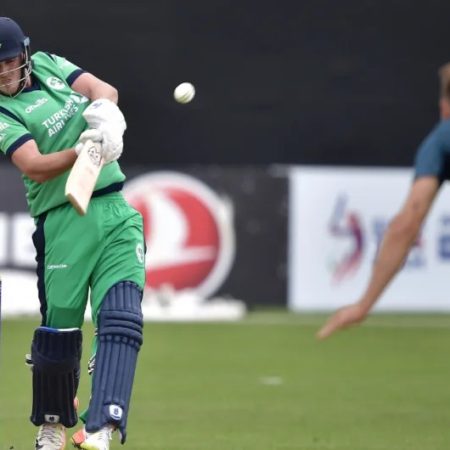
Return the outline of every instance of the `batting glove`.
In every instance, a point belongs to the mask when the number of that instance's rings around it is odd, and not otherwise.
[[[101,131],[103,136],[102,145],[102,152],[105,163],[111,162],[117,160],[121,155],[123,151],[123,134],[126,128],[126,121],[121,111],[115,103],[108,99],[97,99],[89,105],[83,113],[83,116],[88,123],[90,127]]]
[[[123,151],[123,142],[121,134],[116,131],[108,126],[109,127],[102,127],[98,130],[102,133],[103,138],[102,145],[102,153],[105,163],[108,163],[117,160],[121,155]]]
[[[110,128],[115,129],[120,136],[122,136],[127,127],[125,119],[119,107],[112,101],[108,99],[97,99],[89,105],[83,113],[83,116],[91,128]]]
[[[83,147],[88,140],[90,140],[93,142],[97,143],[101,143],[103,140],[103,134],[100,130],[96,129],[88,129],[86,130],[80,134],[78,142],[75,146],[74,148],[77,155],[79,155]]]

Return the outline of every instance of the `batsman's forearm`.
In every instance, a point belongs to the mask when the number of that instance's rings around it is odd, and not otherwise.
[[[367,288],[362,298],[361,303],[367,311],[371,309],[387,286],[402,267],[410,249],[416,238],[419,229],[414,227],[410,228],[406,230],[402,229],[398,230],[391,224],[388,228],[382,241],[379,252],[374,264],[371,277]]]
[[[48,154],[46,155],[40,154],[33,158],[29,162],[29,167],[24,171],[25,175],[34,181],[41,183],[52,179],[60,175],[72,167],[77,157],[77,155],[74,149],[66,149],[59,152]]]

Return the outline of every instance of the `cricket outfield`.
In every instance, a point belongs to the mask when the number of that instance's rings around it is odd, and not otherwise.
[[[325,316],[287,314],[277,311],[251,312],[246,319],[236,323],[181,324],[145,323],[145,343],[141,351],[128,429],[128,450],[435,450],[450,449],[450,315],[374,315],[360,328],[345,331],[324,342],[315,341],[314,334]],[[24,354],[28,352],[33,328],[39,324],[37,319],[8,319],[3,322],[0,378],[0,450],[27,450],[33,446],[35,430],[28,420],[30,412],[30,373],[24,364]],[[92,327],[87,323],[80,397],[81,407],[86,405],[89,389],[89,379],[86,370]],[[111,449],[122,448],[116,439]]]

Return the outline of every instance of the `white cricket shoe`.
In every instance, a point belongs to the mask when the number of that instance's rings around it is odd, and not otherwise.
[[[111,425],[107,425],[102,428],[96,432],[90,433],[84,430],[76,433],[72,439],[73,444],[79,448],[86,450],[109,450],[110,446],[108,442],[112,440],[112,434],[115,428]],[[81,438],[85,437],[81,442]],[[75,439],[77,435],[78,439]]]
[[[38,434],[36,440],[35,446],[35,450],[63,450],[66,442],[65,427],[60,424],[44,424],[39,427]]]

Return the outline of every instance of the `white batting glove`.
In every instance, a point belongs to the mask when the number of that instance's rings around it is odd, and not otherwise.
[[[89,105],[83,113],[83,116],[91,128],[97,129],[102,132],[103,138],[102,144],[103,150],[102,150],[105,164],[116,160],[121,156],[123,149],[123,134],[126,128],[126,121],[121,111],[115,103],[108,99],[97,99]]]
[[[93,142],[101,144],[101,153],[105,164],[107,164],[118,159],[121,155],[123,150],[123,144],[121,136],[112,130],[105,132],[100,129],[89,129],[81,133],[78,142],[74,148],[77,154],[79,154],[87,141],[90,140]]]
[[[115,130],[108,126],[109,127],[103,126],[99,130],[102,134],[103,138],[102,145],[102,153],[105,163],[108,163],[117,160],[121,155],[123,151],[123,144],[122,135]]]
[[[74,148],[77,155],[79,155],[83,147],[88,140],[90,140],[93,142],[99,143],[103,142],[103,134],[101,130],[95,129],[88,129],[86,130],[80,134],[78,142],[75,146]]]
[[[127,127],[125,119],[119,107],[112,101],[108,99],[97,99],[89,105],[83,113],[83,116],[91,128],[97,128],[110,127],[114,129],[122,136]]]

